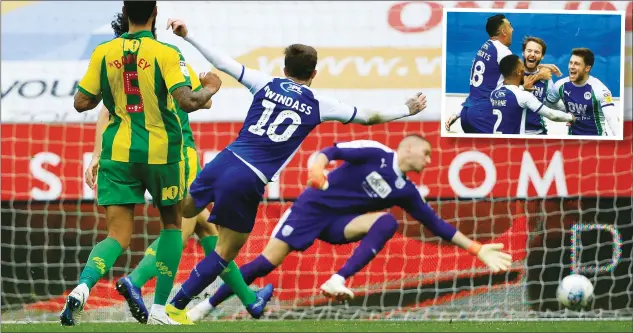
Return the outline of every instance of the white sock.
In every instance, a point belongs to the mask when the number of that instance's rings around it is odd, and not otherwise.
[[[207,312],[211,311],[213,308],[213,307],[209,301],[208,299],[206,300],[205,300],[196,305],[196,309],[197,308],[202,311]]]
[[[75,287],[71,293],[75,293],[81,295],[82,298],[81,301],[85,302],[87,299],[89,295],[90,291],[88,287],[85,283],[81,283],[76,288]]]
[[[335,281],[338,282],[342,283],[344,286],[345,282],[345,278],[338,274],[333,274],[331,278],[330,279]]]
[[[153,304],[151,307],[150,313],[165,313],[165,305],[163,305]]]

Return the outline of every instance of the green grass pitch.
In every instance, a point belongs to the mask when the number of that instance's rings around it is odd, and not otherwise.
[[[287,321],[226,321],[206,322],[191,326],[150,326],[133,323],[85,323],[73,328],[63,327],[56,323],[10,324],[2,324],[1,332],[633,332],[633,325],[632,321],[539,321],[517,322],[464,322],[400,321],[333,321],[289,320]]]

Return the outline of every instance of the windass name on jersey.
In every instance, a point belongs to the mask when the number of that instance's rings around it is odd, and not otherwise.
[[[305,113],[306,115],[310,115],[312,110],[312,106],[307,105],[304,103],[300,103],[299,101],[295,101],[292,97],[282,95],[278,93],[271,91],[268,85],[264,87],[265,91],[265,98],[266,98],[278,104],[284,105],[295,110],[299,112]]]

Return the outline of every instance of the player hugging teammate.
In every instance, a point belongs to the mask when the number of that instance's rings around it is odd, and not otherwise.
[[[471,69],[470,91],[460,113],[452,115],[445,124],[447,131],[459,117],[464,133],[483,134],[516,134],[547,135],[548,131],[544,121],[544,117],[556,122],[568,122],[569,130],[568,135],[617,136],[619,121],[610,91],[601,81],[590,75],[595,59],[593,52],[586,48],[577,48],[572,50],[568,66],[569,76],[553,83],[552,74],[562,76],[560,70],[554,65],[545,65],[540,63],[546,53],[546,42],[535,36],[525,38],[522,45],[523,61],[519,65],[508,47],[512,44],[513,27],[504,15],[499,14],[487,18],[486,30],[490,37],[477,52]],[[554,110],[562,111],[568,114],[564,116]],[[524,91],[530,91],[532,96],[528,96]]]

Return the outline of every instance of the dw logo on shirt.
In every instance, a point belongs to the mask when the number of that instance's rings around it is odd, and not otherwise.
[[[390,186],[382,177],[377,171],[373,171],[366,177],[366,181],[363,183],[366,192],[372,197],[379,197],[384,199],[392,192],[392,188]]]

